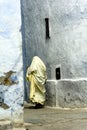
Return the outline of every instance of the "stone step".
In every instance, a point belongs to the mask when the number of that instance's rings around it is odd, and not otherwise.
[[[53,80],[47,80],[46,85],[46,105],[49,106],[55,107],[68,108],[87,108],[87,78],[79,78],[81,79],[77,78],[79,79],[69,79]]]
[[[26,130],[24,126],[16,127],[16,128],[13,126],[11,121],[6,121],[2,120],[4,121],[0,121],[0,130]]]
[[[0,121],[0,130],[12,130],[12,125],[11,121]]]

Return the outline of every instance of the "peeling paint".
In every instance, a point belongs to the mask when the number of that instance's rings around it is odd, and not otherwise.
[[[1,76],[0,79],[0,83],[1,85],[10,86],[16,84],[18,84],[17,77],[17,76],[13,74],[17,73],[13,71],[9,71],[3,74],[6,76]]]

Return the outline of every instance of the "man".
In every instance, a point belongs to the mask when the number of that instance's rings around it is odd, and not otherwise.
[[[43,62],[38,56],[34,56],[31,64],[28,68],[27,71],[26,76],[27,80],[31,82],[30,87],[30,100],[37,105],[34,107],[38,108],[42,108],[44,106],[45,100],[45,91],[46,93],[45,85],[46,79],[47,81],[46,67]]]

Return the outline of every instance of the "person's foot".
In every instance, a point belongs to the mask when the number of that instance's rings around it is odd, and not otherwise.
[[[35,109],[43,108],[45,106],[43,105],[39,103],[38,102],[35,106]]]

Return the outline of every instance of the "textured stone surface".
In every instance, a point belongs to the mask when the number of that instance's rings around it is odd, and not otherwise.
[[[46,107],[43,109],[36,109],[38,110],[33,109],[29,109],[29,107],[25,109],[24,110],[24,117],[26,130],[28,129],[31,130],[86,130],[87,128],[87,108],[85,109],[80,108],[78,109],[62,109],[54,108]],[[29,104],[30,107],[33,107],[31,106],[33,105]]]
[[[12,130],[13,126],[12,128],[12,124],[11,121],[0,121],[0,130]]]
[[[46,101],[45,105],[54,106],[56,106],[56,91],[57,81],[51,80],[49,81],[47,81],[46,86]]]
[[[61,109],[46,107],[43,109],[31,109],[32,105],[31,104],[25,109],[24,110],[24,117],[26,130],[28,129],[31,130],[87,130],[87,108],[85,109],[80,109],[82,108],[76,109]],[[30,107],[30,110],[29,108]]]
[[[56,79],[55,72],[56,67],[60,66],[61,74],[61,79],[72,79],[86,78],[87,76],[87,1],[85,0],[55,0],[21,0],[22,14],[22,28],[23,34],[24,62],[24,72],[26,75],[26,66],[28,66],[31,62],[32,58],[34,55],[38,55],[45,63],[47,67],[48,79],[54,80]],[[77,102],[77,106],[82,106],[80,107],[87,105],[86,100],[86,88],[83,93],[84,83],[84,79],[82,82],[80,86],[79,87],[79,83],[75,82],[72,80],[72,82],[64,82],[60,84],[60,89],[58,88],[60,92],[61,97],[58,97],[59,104],[63,107],[65,106],[67,107],[72,106],[76,106],[76,102]],[[45,18],[49,18],[50,39],[46,39],[45,34]],[[53,87],[53,83],[50,83],[51,86],[46,89],[52,88],[49,90],[49,94],[50,100],[54,101],[53,106],[55,103],[55,95],[52,99],[53,92],[55,91],[55,82]],[[75,96],[74,98],[73,96],[73,92],[79,89],[80,89],[83,91],[77,91]],[[66,86],[68,86],[70,91],[70,92],[67,96],[66,90],[68,91]],[[68,98],[73,97],[73,100],[74,101],[70,101],[71,99]],[[27,86],[25,90],[27,96]],[[26,86],[26,81],[25,84]],[[71,93],[72,90],[72,95]]]
[[[81,108],[79,107],[83,108],[87,107],[87,79],[72,80],[68,79],[69,80],[64,79],[66,80],[61,80],[57,81],[55,80],[47,81],[47,85],[46,86],[48,95],[47,96],[47,101],[46,105],[51,106],[66,108]]]
[[[21,19],[20,4],[20,0],[5,0],[7,1],[0,0],[0,14],[1,18],[0,23],[0,77],[3,77],[6,72],[10,71],[14,71],[16,72],[16,76],[18,81],[18,84],[14,84],[10,85],[0,84],[0,102],[2,102],[8,105],[10,107],[7,109],[5,109],[0,106],[0,120],[6,120],[8,119],[12,121],[13,122],[18,123],[23,122],[23,99],[24,95],[23,82],[23,72],[22,67],[23,69],[22,56],[22,41],[20,29],[21,29]],[[11,80],[14,80],[15,77],[11,77]]]
[[[18,127],[14,127],[11,121],[7,120],[9,121],[0,121],[0,130],[25,130],[25,127],[23,126]]]
[[[29,65],[31,61],[33,56],[36,55],[40,56],[45,63],[46,63],[48,75],[48,79],[55,79],[55,68],[59,65],[61,65],[61,74],[62,78],[72,78],[87,77],[87,36],[86,38],[87,30],[87,1],[85,0],[81,1],[81,0],[78,1],[74,0],[65,0],[61,1],[55,0],[39,0],[41,1],[35,0],[22,0],[22,11],[23,33],[24,47],[25,51],[24,54],[25,68]],[[45,18],[49,18],[50,30],[50,35],[51,35],[50,39],[46,40],[45,35]]]

